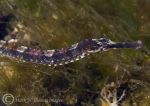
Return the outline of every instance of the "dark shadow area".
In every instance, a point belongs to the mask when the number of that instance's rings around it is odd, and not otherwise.
[[[10,14],[6,15],[0,15],[0,40],[4,39],[5,36],[9,34],[9,30],[11,30],[10,25],[11,20],[15,17],[13,14]]]

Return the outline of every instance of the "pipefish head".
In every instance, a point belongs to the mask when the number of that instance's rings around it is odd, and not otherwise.
[[[110,45],[114,44],[116,43],[112,41],[109,39],[105,38],[101,38],[96,41],[99,43],[96,43],[100,45],[99,46],[100,51],[107,51],[108,50]]]
[[[107,51],[109,49],[125,48],[131,48],[138,49],[143,47],[143,45],[142,41],[138,40],[139,41],[127,42],[116,42],[109,40],[111,39],[104,38],[100,38],[98,41],[98,42],[101,46],[101,49],[103,49],[103,51]]]

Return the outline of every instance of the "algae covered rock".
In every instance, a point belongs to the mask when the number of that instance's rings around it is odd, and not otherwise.
[[[12,94],[14,98],[12,105],[17,106],[24,106],[28,105],[33,106],[96,106],[111,106],[111,96],[113,96],[113,99],[117,99],[121,96],[109,95],[111,90],[112,92],[119,90],[123,95],[122,91],[127,90],[130,92],[125,92],[123,98],[119,104],[126,106],[131,105],[148,106],[150,99],[150,50],[150,34],[149,30],[150,18],[149,14],[150,10],[149,6],[150,2],[147,0],[103,0],[0,0],[0,40],[9,40],[13,35],[18,41],[18,45],[22,45],[34,48],[44,49],[44,50],[64,48],[88,38],[97,38],[104,37],[112,39],[114,41],[130,41],[141,40],[144,44],[143,48],[139,50],[129,49],[122,49],[112,50],[102,53],[96,53],[79,61],[56,67],[52,67],[26,62],[22,62],[0,56],[0,98],[1,96],[0,104],[5,105],[3,98],[4,94]],[[113,81],[115,83],[111,85]],[[106,94],[104,99],[104,93]],[[114,104],[118,106],[118,103]],[[105,101],[109,99],[110,101]]]

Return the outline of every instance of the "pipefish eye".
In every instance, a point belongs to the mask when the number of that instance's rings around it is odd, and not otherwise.
[[[110,40],[106,38],[100,38],[99,41],[102,42],[108,42]]]

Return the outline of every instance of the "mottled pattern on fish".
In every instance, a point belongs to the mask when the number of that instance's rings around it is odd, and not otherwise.
[[[101,39],[87,39],[73,45],[71,47],[59,49],[49,50],[43,50],[31,48],[24,46],[16,46],[17,41],[16,39],[12,39],[8,41],[2,41],[1,39],[0,50],[0,55],[3,56],[16,59],[21,61],[34,63],[41,64],[45,64],[51,66],[55,66],[67,64],[81,59],[92,53],[101,52],[106,51],[110,49],[125,48],[141,48],[142,44],[141,41],[131,42],[114,42],[108,39],[104,38],[99,38]]]

